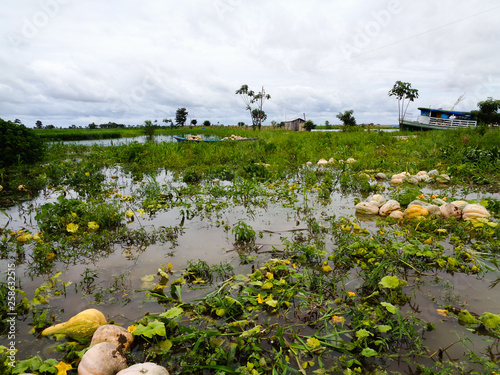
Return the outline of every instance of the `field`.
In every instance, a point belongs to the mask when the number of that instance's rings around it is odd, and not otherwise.
[[[259,137],[255,142],[215,142],[207,143],[135,142],[109,147],[57,143],[50,137],[46,158],[37,164],[0,170],[0,262],[4,275],[0,289],[2,301],[13,301],[9,282],[15,282],[15,306],[2,305],[0,371],[5,374],[59,374],[56,365],[65,364],[72,375],[91,339],[41,334],[44,329],[91,307],[100,310],[108,321],[128,329],[135,339],[127,358],[128,363],[157,362],[174,374],[352,374],[356,373],[421,374],[493,373],[498,370],[500,327],[498,296],[500,236],[500,132],[486,129],[412,133],[374,132],[291,132],[269,129],[257,132],[240,128],[158,130],[156,134]],[[483,206],[490,215],[482,218],[446,218],[430,214],[407,215],[399,219],[377,215],[361,215],[354,206],[377,195],[399,203],[403,212],[414,200],[442,205],[459,200]],[[436,171],[434,178],[390,183],[390,176],[403,172],[415,177],[419,171]],[[63,136],[65,140],[99,138],[91,130],[74,130]],[[115,132],[114,137],[134,136],[134,132]],[[9,358],[12,345],[17,351],[15,361]]]

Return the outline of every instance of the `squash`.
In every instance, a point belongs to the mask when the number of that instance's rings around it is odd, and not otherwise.
[[[457,206],[451,203],[447,203],[439,207],[443,217],[448,218],[452,217],[458,219],[460,219],[462,215],[462,210]]]
[[[144,363],[141,363],[133,365],[123,370],[119,371],[116,375],[169,375],[169,372],[163,367],[154,363],[148,362]]]
[[[355,207],[356,213],[364,215],[377,215],[379,211],[379,207],[375,204],[366,202],[359,202]]]
[[[396,211],[401,209],[400,204],[400,203],[395,200],[390,200],[380,207],[379,214],[381,216],[388,216],[392,213],[390,212]]]
[[[78,366],[78,375],[114,375],[121,370],[127,368],[127,362],[123,352],[119,350],[115,344],[108,342],[101,342],[89,348],[84,354]]]
[[[392,211],[389,216],[391,218],[396,219],[398,220],[403,218],[404,216],[403,212],[399,210],[395,210],[397,211]]]
[[[429,215],[429,211],[426,208],[419,205],[410,205],[404,212],[404,217],[409,219],[420,216],[425,216]]]
[[[103,314],[99,310],[93,309],[87,309],[70,318],[67,322],[62,323],[49,327],[42,331],[42,336],[58,334],[63,334],[74,339],[87,339],[92,337],[97,328],[107,323]]]
[[[490,214],[485,207],[479,204],[468,204],[463,208],[462,213],[462,218],[465,220],[473,218],[486,218],[491,216]]]
[[[375,204],[379,207],[383,206],[386,202],[386,200],[383,196],[379,194],[375,194],[370,200],[369,203],[371,203]]]
[[[133,335],[126,329],[122,327],[115,325],[109,324],[100,326],[94,333],[90,345],[91,346],[101,342],[109,342],[113,343],[117,346],[119,350],[124,351],[129,350],[133,342]]]

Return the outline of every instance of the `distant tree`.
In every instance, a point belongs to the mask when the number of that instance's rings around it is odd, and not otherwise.
[[[90,129],[96,129],[97,127],[97,126],[94,122],[88,125],[89,130]]]
[[[327,129],[331,129],[331,126],[328,120],[326,120],[325,123],[325,128]]]
[[[254,130],[258,127],[259,131],[261,128],[261,123],[267,119],[267,116],[265,112],[259,109],[255,109],[251,111],[252,119],[252,126]]]
[[[55,129],[55,126],[51,124],[47,125],[46,124],[45,129]]]
[[[38,120],[37,120],[35,125],[37,129],[42,129],[43,127],[42,121]]]
[[[315,128],[316,128],[316,126],[312,120],[308,120],[304,123],[303,127],[306,131],[310,131]]]
[[[278,127],[278,123],[274,120],[272,120],[271,123],[271,127],[274,129]]]
[[[188,113],[186,109],[187,108],[178,108],[176,112],[176,116],[175,121],[176,121],[176,125],[180,126],[184,126],[187,120]]]
[[[41,159],[45,152],[45,148],[43,142],[33,129],[30,129],[21,124],[17,124],[10,121],[5,121],[0,118],[0,151],[0,168],[8,167],[17,164],[29,164],[37,161]]]
[[[399,81],[396,81],[393,87],[388,93],[389,96],[395,96],[398,100],[398,116],[399,124],[401,124],[403,120],[410,102],[413,102],[418,96],[418,89],[411,89],[411,83]],[[409,100],[407,102],[405,108],[405,100]]]
[[[479,110],[472,111],[476,119],[479,123],[483,123],[487,125],[494,124],[500,124],[500,114],[497,112],[500,108],[500,100],[496,100],[491,97],[488,97],[487,100],[483,101],[477,103]]]
[[[254,131],[257,126],[260,131],[262,122],[266,118],[258,117],[257,124],[254,120],[254,112],[256,109],[261,112],[255,112],[261,115],[265,114],[263,110],[263,104],[265,100],[269,100],[271,97],[270,95],[265,93],[264,87],[263,86],[261,92],[257,93],[256,94],[253,90],[249,90],[248,85],[243,85],[234,93],[239,94],[246,106],[246,109],[250,111],[252,120],[252,124]],[[252,104],[256,104],[256,108],[252,110]]]
[[[211,126],[211,122],[209,120],[205,120],[203,123],[204,128],[205,127],[207,127]]]
[[[22,124],[21,120],[19,119],[15,119],[14,122],[16,124]]]
[[[197,120],[196,119],[192,119],[191,122],[191,124],[192,126],[196,126],[197,124]]]
[[[163,122],[167,125],[165,126],[170,126],[172,129],[174,125],[173,126],[173,121],[170,119],[163,119],[162,122]]]
[[[143,130],[144,134],[150,139],[152,139],[154,135],[156,126],[153,124],[151,120],[146,120],[144,121]]]
[[[243,122],[238,122],[237,126],[238,125],[240,127],[246,126],[245,125],[245,123]]]
[[[341,121],[343,122],[343,131],[347,131],[352,127],[356,125],[356,121],[353,115],[353,109],[344,111],[344,113],[340,112],[339,113],[336,117]]]

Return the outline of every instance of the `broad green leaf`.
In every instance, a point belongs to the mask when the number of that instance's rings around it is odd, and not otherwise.
[[[133,332],[133,335],[137,336],[142,335],[151,339],[154,335],[165,336],[166,334],[164,323],[155,320],[148,323],[148,325],[146,326],[139,324]]]
[[[399,287],[400,283],[400,281],[397,276],[384,276],[378,284],[384,288],[386,288],[393,289]]]
[[[223,308],[218,308],[220,309],[216,309],[216,315],[220,317],[221,317],[225,316],[226,312],[227,311]]]
[[[379,325],[378,327],[377,325],[377,330],[378,328],[379,332],[383,333],[388,331],[391,330],[391,326],[385,325]]]
[[[249,330],[244,331],[240,336],[240,337],[245,338],[253,336],[259,333],[261,329],[261,325],[258,325],[253,328]]]
[[[397,312],[397,308],[393,305],[391,303],[385,302],[381,302],[381,305],[385,307],[390,313],[395,314]]]
[[[262,287],[263,290],[271,289],[273,287],[273,283],[270,281],[266,281]]]
[[[277,305],[277,303],[278,301],[272,299],[265,302],[265,303],[270,306],[272,307],[276,307]]]
[[[364,329],[361,329],[356,332],[356,337],[361,338],[359,339],[365,338],[369,336],[370,336],[374,335],[368,331]]]
[[[360,354],[366,357],[371,357],[377,355],[377,353],[374,349],[368,348],[364,348]]]
[[[168,319],[172,319],[182,314],[183,313],[183,309],[178,307],[173,307],[164,313],[160,314],[160,316]]]

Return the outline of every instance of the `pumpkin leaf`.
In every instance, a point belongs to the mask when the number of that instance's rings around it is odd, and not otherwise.
[[[167,319],[173,319],[183,313],[183,309],[178,307],[173,307],[167,311],[159,315],[159,316],[163,317]]]
[[[364,329],[361,329],[356,332],[356,337],[360,339],[362,339],[374,335],[368,331]]]
[[[366,357],[371,357],[377,355],[377,353],[374,349],[368,348],[364,348],[360,354]]]
[[[394,289],[400,286],[400,281],[402,281],[396,276],[384,276],[379,283],[380,286],[384,288]]]
[[[309,338],[308,338],[306,342],[307,347],[312,350],[317,348],[320,347],[321,343],[320,342],[317,338],[313,337]]]
[[[146,337],[151,338],[155,335],[164,336],[166,335],[165,327],[164,323],[163,323],[159,321],[155,320],[150,322],[149,322],[147,326],[145,326],[141,324],[139,324],[133,332],[133,336],[137,336],[141,335]]]
[[[381,302],[381,305],[385,307],[390,313],[395,314],[397,312],[397,308],[393,305],[391,303],[385,302]]]

